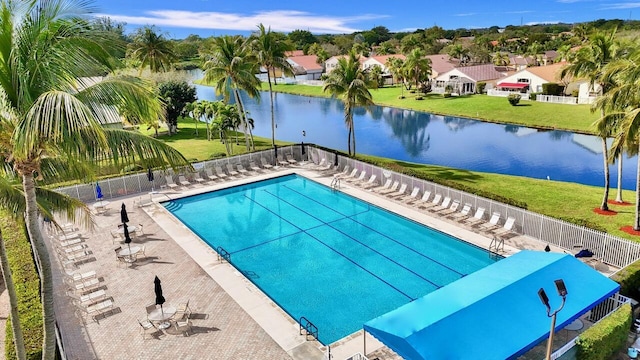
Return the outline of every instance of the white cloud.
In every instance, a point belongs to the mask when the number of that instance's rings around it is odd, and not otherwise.
[[[213,12],[200,12],[169,10],[156,10],[145,12],[146,16],[132,16],[113,14],[99,14],[95,16],[107,16],[114,20],[136,25],[152,25],[172,27],[227,30],[250,31],[256,30],[257,24],[261,23],[275,31],[289,32],[298,29],[311,31],[313,33],[350,33],[362,30],[348,25],[360,21],[384,18],[386,15],[369,14],[347,17],[335,17],[311,14],[307,12],[291,10],[264,11],[248,14]]]
[[[640,2],[627,2],[625,3],[614,3],[603,6],[601,9],[609,10],[613,10],[630,9],[640,8]]]
[[[475,13],[460,13],[458,14],[454,14],[454,16],[461,17],[471,16],[478,15]]]

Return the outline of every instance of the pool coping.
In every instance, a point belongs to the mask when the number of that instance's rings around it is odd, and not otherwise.
[[[161,192],[152,194],[155,204],[143,208],[158,225],[214,280],[289,354],[295,359],[322,359],[327,347],[316,341],[308,341],[300,334],[297,322],[248,279],[229,263],[220,260],[218,254],[205,242],[159,203],[170,199],[173,200],[230,187],[279,177],[291,174],[296,174],[329,187],[333,178],[331,174],[319,172],[301,167],[281,169],[228,181],[190,188],[179,193],[169,192]],[[470,230],[440,219],[435,215],[429,214],[350,184],[345,183],[339,190],[354,197],[411,220],[439,231],[486,250],[490,247],[491,239]],[[358,352],[364,353],[364,345],[366,340],[366,354],[385,346],[368,334],[363,340],[363,329],[329,345],[332,354],[336,359],[346,358]],[[519,249],[505,243],[505,251],[499,254],[506,257],[518,253]],[[296,357],[302,348],[304,355]],[[540,251],[545,246],[541,243]]]

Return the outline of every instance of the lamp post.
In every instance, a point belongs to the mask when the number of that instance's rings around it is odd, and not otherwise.
[[[547,316],[552,319],[551,324],[550,333],[547,346],[546,360],[551,360],[551,355],[556,318],[557,313],[562,310],[565,304],[567,290],[562,278],[554,281],[557,291],[562,300],[561,304],[559,308],[552,312],[550,306],[548,297],[543,288],[539,288],[538,294],[542,303],[544,304],[547,309]]]

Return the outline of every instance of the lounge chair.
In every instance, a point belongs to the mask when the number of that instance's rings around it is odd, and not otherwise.
[[[425,204],[429,202],[431,191],[428,190],[424,192],[421,198],[412,202],[407,202],[407,204],[410,204],[419,208]]]
[[[350,169],[349,165],[345,165],[342,172],[335,174],[335,176],[340,177],[344,177],[348,174]]]
[[[418,206],[419,209],[425,209],[425,210],[439,205],[442,198],[442,195],[440,194],[436,194],[433,199],[429,202],[425,202],[425,203]]]
[[[451,198],[448,196],[446,196],[440,205],[436,204],[433,206],[428,207],[427,210],[431,212],[438,212],[446,209],[450,206],[451,202]]]
[[[142,335],[143,339],[145,339],[145,336],[148,330],[151,333],[155,333],[157,330],[155,326],[152,322],[147,319],[143,319],[143,320],[138,319],[138,322],[141,327]]]
[[[359,176],[354,178],[346,179],[347,182],[356,184],[359,183],[363,182],[366,175],[366,171],[364,170],[362,171],[361,171]]]
[[[184,175],[180,175],[178,181],[182,186],[186,187],[191,185],[191,183],[186,179]]]
[[[95,321],[97,321],[98,316],[109,310],[113,308],[113,301],[110,299],[108,299],[91,305],[86,307],[87,308],[81,307],[78,308],[84,316],[92,318]]]
[[[234,170],[233,166],[229,163],[226,164],[227,171],[230,176],[237,176],[239,174],[238,172]]]
[[[382,189],[376,192],[379,193],[377,194],[384,195],[389,194],[396,191],[400,185],[399,181],[397,180],[395,181],[394,181],[390,187],[386,189]]]
[[[485,210],[486,209],[482,207],[478,207],[473,217],[465,219],[464,218],[464,223],[472,226],[481,222],[485,220],[483,220]]]
[[[500,221],[501,215],[499,212],[494,212],[488,222],[481,224],[480,223],[479,229],[482,231],[490,231],[499,228],[498,223]]]
[[[361,186],[363,189],[367,189],[372,188],[378,186],[378,184],[376,181],[377,175],[373,174],[369,179],[369,180],[361,184]]]
[[[207,168],[205,171],[206,174],[208,179],[211,181],[214,181],[218,179],[219,177],[213,174],[213,170],[211,168]]]
[[[84,240],[80,238],[75,238],[77,239],[73,239],[64,241],[60,241],[58,245],[63,248],[72,246],[76,245],[81,244]]]
[[[420,188],[418,187],[414,187],[410,195],[403,196],[397,199],[398,200],[404,203],[410,203],[416,201],[418,197],[420,190]]]
[[[470,203],[465,203],[465,204],[460,212],[451,214],[452,215],[448,216],[450,218],[459,221],[470,216],[469,213],[471,212],[472,206]]]
[[[243,166],[242,164],[237,164],[237,169],[238,171],[241,175],[246,176],[248,172]]]
[[[315,170],[320,171],[327,171],[331,169],[332,168],[332,164],[325,159],[323,158],[317,167],[314,168]]]
[[[249,167],[252,171],[256,172],[260,172],[262,169],[253,161],[249,163]]]
[[[336,176],[342,179],[342,180],[353,179],[355,178],[358,170],[354,168],[351,172],[350,174],[342,176],[343,175],[338,175]]]
[[[200,173],[198,172],[197,172],[193,174],[193,180],[200,184],[204,183],[205,181],[205,179],[201,177]]]
[[[172,177],[173,176],[168,175],[166,176],[165,177],[166,181],[166,185],[171,189],[174,189],[179,187],[174,181]]]
[[[143,197],[141,196],[136,200],[134,200],[134,205],[140,208],[143,207],[151,205],[155,204],[154,203],[152,196],[146,197],[147,196]]]
[[[460,202],[459,200],[455,200],[448,209],[443,210],[439,212],[438,213],[438,214],[443,216],[447,216],[456,212],[460,204]]]
[[[370,190],[374,192],[377,192],[388,189],[392,184],[392,179],[387,179],[384,185],[372,188]]]
[[[278,155],[277,157],[277,161],[278,165],[282,166],[286,166],[289,165],[289,162],[285,160],[282,156],[283,155]]]
[[[221,179],[223,179],[223,180],[229,176],[224,172],[220,166],[215,166],[214,168],[217,176]]]
[[[406,190],[408,186],[406,183],[403,183],[398,191],[387,194],[387,197],[394,198],[401,196],[406,195]]]
[[[272,169],[273,167],[273,165],[267,162],[265,158],[263,157],[261,157],[261,163],[263,168],[268,169]]]
[[[287,162],[292,165],[296,165],[298,162],[298,161],[294,159],[292,155],[288,154],[287,153],[286,158]]]
[[[513,217],[508,217],[503,226],[503,227],[493,230],[492,229],[492,234],[498,236],[502,236],[507,234],[511,232],[515,224],[515,218]]]
[[[75,305],[78,306],[86,306],[97,301],[102,300],[106,297],[106,293],[104,289],[100,289],[98,290],[94,290],[88,293],[81,295],[77,295],[72,292],[67,292],[67,295],[72,298]]]

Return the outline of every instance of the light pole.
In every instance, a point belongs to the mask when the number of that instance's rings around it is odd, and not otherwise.
[[[542,303],[544,304],[547,309],[547,316],[552,318],[549,338],[548,340],[546,356],[545,360],[550,360],[553,341],[554,332],[556,321],[556,317],[557,313],[563,309],[566,300],[567,290],[562,278],[554,281],[558,294],[562,297],[562,301],[559,308],[552,312],[550,306],[548,297],[545,292],[543,288],[539,288],[538,294]]]

